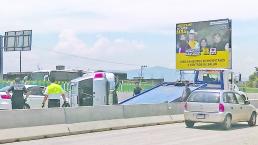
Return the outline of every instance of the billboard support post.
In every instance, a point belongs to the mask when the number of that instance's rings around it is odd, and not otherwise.
[[[3,78],[3,37],[4,36],[0,35],[0,80],[4,79]]]
[[[21,70],[22,67],[22,62],[21,51],[20,52],[20,75],[21,73],[22,68]]]

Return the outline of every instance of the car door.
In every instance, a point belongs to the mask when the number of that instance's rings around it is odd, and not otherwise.
[[[248,120],[250,116],[250,112],[251,112],[249,109],[248,105],[245,104],[245,101],[241,95],[237,93],[235,93],[235,95],[240,107],[239,113],[240,115],[239,117],[240,121],[246,121]]]
[[[223,95],[223,101],[225,104],[225,112],[228,112],[232,114],[232,121],[234,122],[238,122],[240,118],[241,114],[240,116],[240,107],[234,93],[232,92],[225,92]]]

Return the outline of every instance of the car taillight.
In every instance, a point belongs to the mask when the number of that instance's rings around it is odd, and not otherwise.
[[[7,95],[1,95],[1,98],[4,99],[11,99],[11,96]]]
[[[185,110],[187,110],[187,101],[184,106]]]
[[[105,77],[105,74],[102,72],[96,72],[94,75],[94,79],[103,78]]]
[[[219,112],[224,112],[225,109],[223,104],[220,103],[219,106]]]

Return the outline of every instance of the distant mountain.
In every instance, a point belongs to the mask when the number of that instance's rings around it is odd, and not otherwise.
[[[148,67],[143,69],[143,77],[146,79],[156,79],[165,78],[163,79],[167,82],[172,82],[180,79],[180,72],[175,69],[172,69],[164,67],[157,66],[155,67]],[[133,70],[127,71],[127,75],[128,79],[133,79],[135,77],[140,77],[140,69],[136,69],[138,70]],[[193,80],[193,75],[185,75],[185,79],[190,80],[188,79]]]

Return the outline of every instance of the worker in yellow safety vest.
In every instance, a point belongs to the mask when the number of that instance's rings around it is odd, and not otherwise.
[[[47,87],[44,94],[45,94],[44,100],[43,100],[42,104],[42,108],[44,108],[45,104],[45,103],[48,99],[48,108],[59,107],[60,107],[60,97],[61,95],[64,101],[64,103],[68,103],[66,102],[65,93],[61,86],[55,83],[54,84],[55,80],[52,76],[50,79],[51,84]]]

